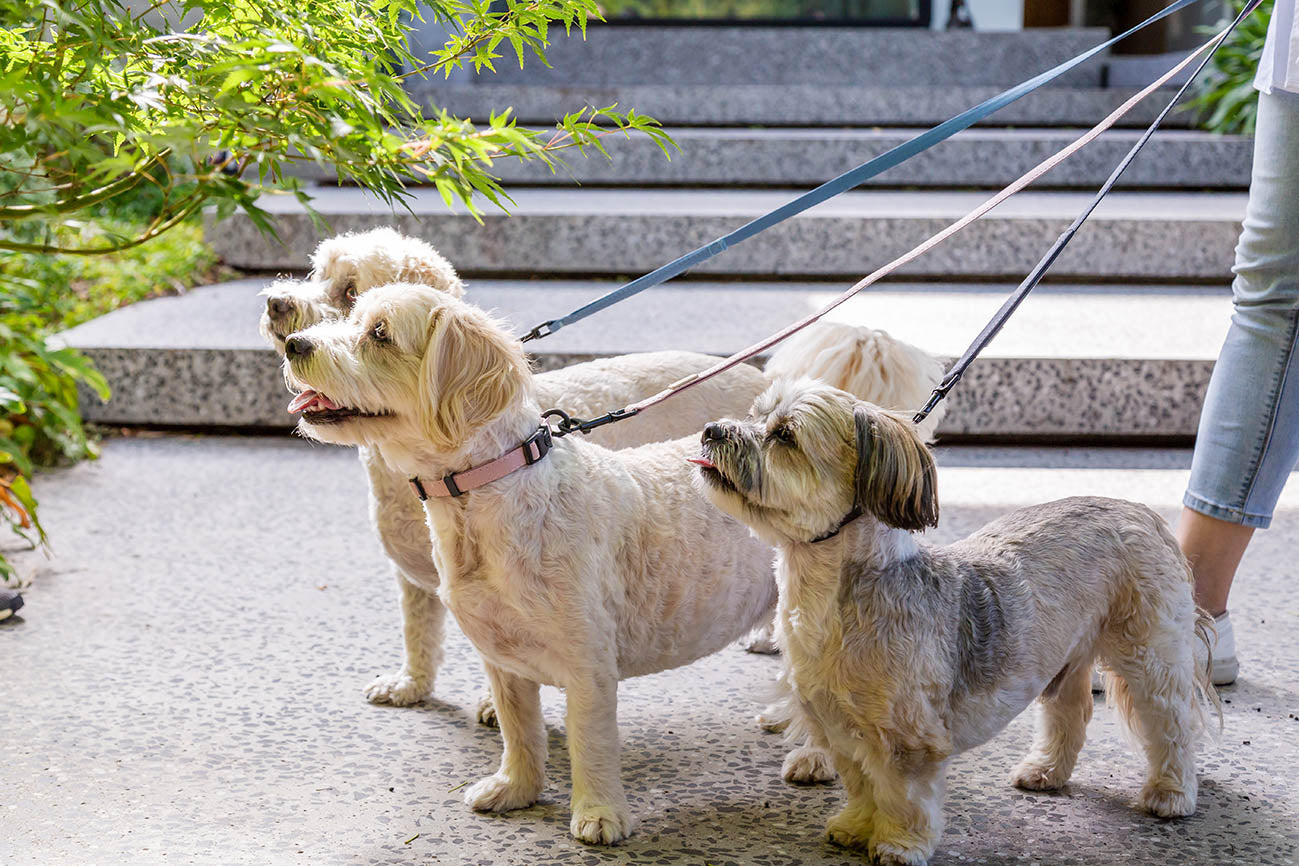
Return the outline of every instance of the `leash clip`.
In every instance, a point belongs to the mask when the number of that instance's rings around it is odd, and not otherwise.
[[[560,326],[557,320],[549,320],[536,326],[520,338],[520,341],[524,343],[551,335],[558,330]]]

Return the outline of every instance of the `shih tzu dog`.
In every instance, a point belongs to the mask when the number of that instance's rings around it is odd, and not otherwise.
[[[428,286],[460,298],[466,287],[450,263],[426,242],[385,227],[323,240],[311,257],[312,271],[306,280],[280,280],[268,287],[259,329],[281,356],[289,335],[316,324],[345,319],[361,296],[377,286],[404,281]],[[403,706],[416,704],[431,695],[442,656],[445,610],[437,595],[439,580],[422,507],[410,490],[406,476],[387,465],[371,447],[358,448],[369,481],[370,511],[385,551],[394,565],[400,593],[405,653],[402,669],[376,678],[364,691],[370,702]],[[814,376],[878,404],[906,408],[920,405],[942,375],[941,363],[923,351],[870,328],[828,324],[813,327],[785,343],[767,364],[773,372]],[[544,409],[561,407],[585,419],[645,398],[714,363],[713,356],[673,350],[630,354],[578,364],[534,376],[538,402]],[[770,381],[752,366],[742,365],[687,391],[662,409],[592,431],[588,440],[615,450],[695,434],[712,418],[743,413]],[[782,774],[792,782],[825,781],[832,777],[823,755],[813,750],[795,751]],[[768,625],[745,637],[746,649],[769,652],[775,647]],[[494,725],[496,716],[489,698],[479,705],[479,720]]]
[[[758,398],[747,420],[709,423],[703,434],[697,482],[708,498],[777,547],[778,637],[795,699],[815,742],[830,753],[848,794],[847,806],[826,825],[831,841],[865,848],[882,863],[921,864],[929,860],[941,833],[945,770],[951,757],[990,739],[1036,698],[1038,702],[1037,733],[1031,750],[1010,776],[1014,785],[1033,790],[1059,789],[1071,776],[1091,714],[1090,672],[1096,659],[1105,667],[1109,696],[1145,751],[1149,769],[1139,805],[1162,818],[1191,815],[1196,804],[1194,737],[1216,695],[1193,659],[1193,642],[1206,639],[1210,620],[1192,601],[1190,569],[1162,519],[1144,505],[1102,498],[1066,499],[1016,511],[947,547],[930,547],[911,534],[938,523],[934,460],[908,419],[807,380],[779,382]]]
[[[303,434],[324,442],[368,447],[391,469],[417,481],[433,540],[439,596],[485,661],[505,748],[499,771],[467,789],[465,801],[476,810],[507,811],[532,805],[543,791],[547,742],[539,700],[540,683],[564,688],[572,769],[572,834],[585,842],[610,844],[627,837],[634,825],[621,781],[616,709],[618,680],[684,665],[723,648],[772,615],[776,599],[771,548],[697,494],[686,459],[696,448],[694,436],[615,452],[575,435],[552,440],[540,422],[539,388],[521,344],[485,312],[429,287],[397,284],[364,293],[346,320],[321,323],[286,340],[286,378],[302,394],[293,402]]]

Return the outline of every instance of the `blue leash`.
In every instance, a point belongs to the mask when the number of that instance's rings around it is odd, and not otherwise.
[[[542,338],[651,287],[658,285],[714,257],[729,248],[781,222],[858,185],[947,139],[1088,60],[1125,38],[1164,18],[1193,4],[1199,0],[1178,0],[1134,27],[1055,67],[1005,91],[852,169],[721,237],[608,293],[562,317],[539,324],[521,338],[523,342]]]
[[[1092,199],[1039,261],[961,356],[948,371],[925,405],[912,419],[917,425],[925,419],[958,383],[966,370],[999,332],[1009,318],[1042,279],[1064,249],[1150,139],[1161,123],[1180,100],[1211,59],[1228,35],[1261,4],[1262,0],[1248,0],[1240,12],[1226,29],[1222,39],[1205,55],[1173,97],[1159,113],[1115,168]]]

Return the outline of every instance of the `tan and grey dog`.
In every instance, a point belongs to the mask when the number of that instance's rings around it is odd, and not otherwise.
[[[1073,770],[1092,711],[1089,674],[1096,659],[1106,668],[1108,694],[1145,751],[1149,769],[1139,805],[1162,818],[1190,815],[1197,804],[1193,739],[1215,694],[1193,660],[1193,642],[1206,639],[1209,619],[1192,601],[1189,567],[1162,519],[1144,505],[1102,498],[1066,499],[1012,512],[963,540],[936,549],[911,534],[937,523],[936,471],[932,457],[908,420],[806,379],[778,383],[758,398],[747,421],[720,421],[705,428],[697,481],[709,499],[777,547],[778,635],[790,683],[815,742],[829,751],[848,792],[847,806],[826,825],[832,841],[865,848],[882,863],[919,864],[928,861],[940,837],[945,773],[950,757],[987,741],[1036,698],[1038,702],[1037,734],[1031,751],[1010,776],[1013,784],[1036,791],[1060,788]]]
[[[557,440],[545,458],[456,497],[431,497],[424,504],[439,578],[438,595],[485,661],[504,743],[501,769],[466,790],[465,802],[477,810],[507,811],[532,805],[544,789],[547,742],[539,698],[540,683],[561,686],[566,692],[568,741],[572,764],[572,834],[583,841],[609,844],[627,837],[634,825],[620,777],[617,689],[619,680],[685,665],[726,646],[772,615],[776,599],[770,548],[735,520],[713,508],[693,489],[687,457],[696,449],[695,437],[616,451],[570,436]],[[395,471],[432,481],[490,462],[515,449],[537,431],[541,413],[537,385],[521,344],[483,311],[429,287],[398,284],[376,288],[361,297],[347,320],[319,324],[286,340],[286,378],[303,393],[293,403],[302,413],[301,432],[323,442],[370,447]]]

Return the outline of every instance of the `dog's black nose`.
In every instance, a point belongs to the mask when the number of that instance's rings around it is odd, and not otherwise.
[[[726,431],[722,424],[715,422],[710,422],[705,426],[702,436],[702,441],[722,440],[726,438]]]
[[[267,301],[267,311],[269,316],[273,319],[278,319],[286,316],[292,311],[292,304],[290,300],[280,297],[269,297]]]
[[[288,358],[293,359],[304,359],[312,353],[314,346],[309,339],[299,335],[295,335],[289,337],[285,342],[285,353]]]

